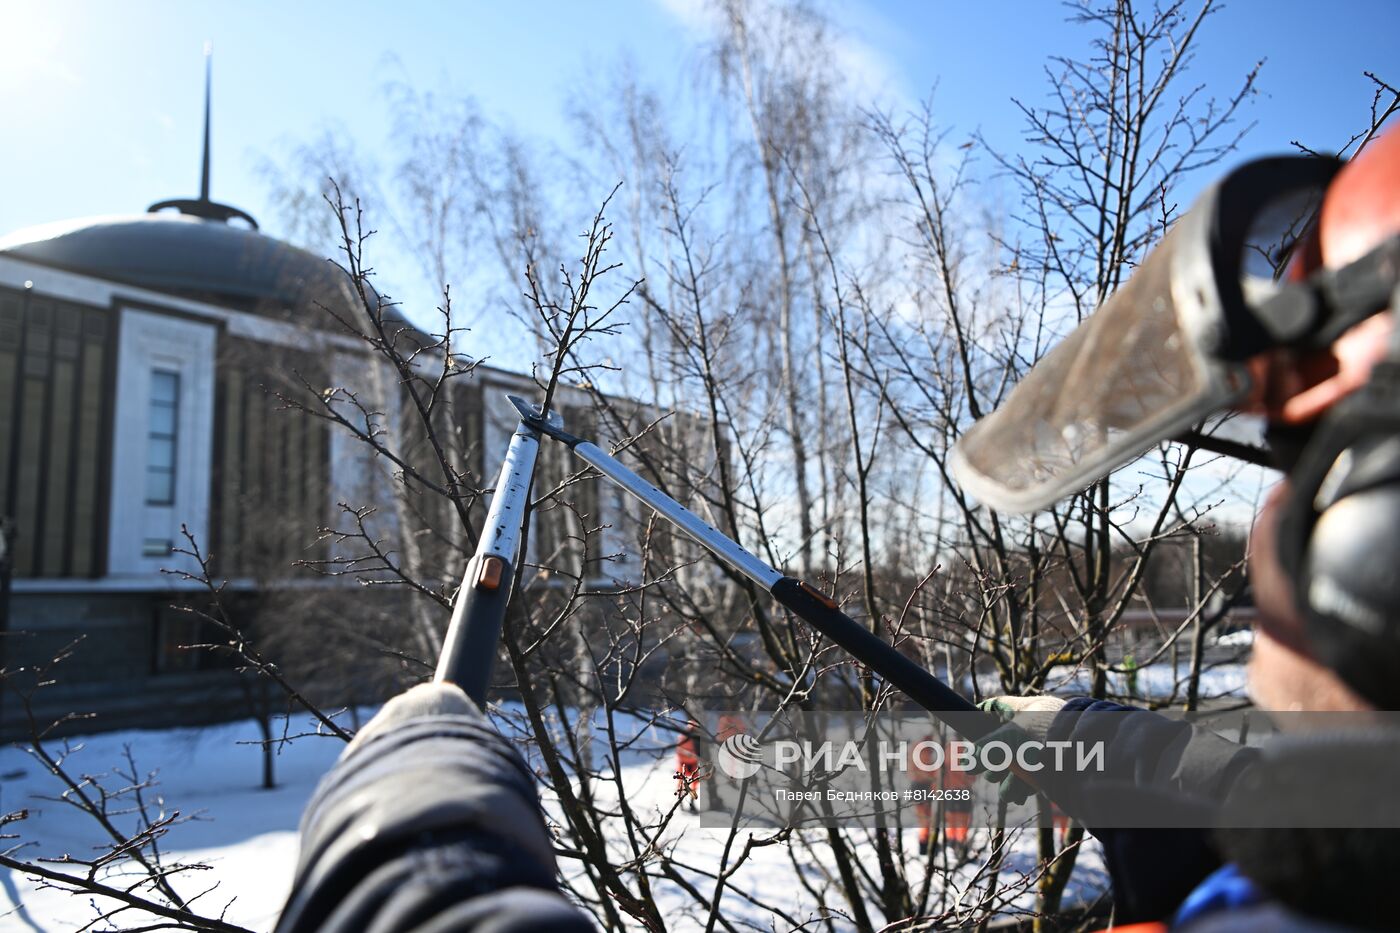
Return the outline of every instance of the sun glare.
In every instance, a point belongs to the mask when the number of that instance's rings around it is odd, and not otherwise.
[[[70,64],[71,48],[65,48],[65,30],[73,28],[74,8],[67,5],[31,0],[4,0],[0,5],[0,88],[5,93],[32,93],[58,83],[74,87],[82,81]]]

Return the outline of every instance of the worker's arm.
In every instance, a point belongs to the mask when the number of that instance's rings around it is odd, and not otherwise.
[[[1087,748],[1103,743],[1103,770],[1085,771],[1044,769],[1033,776],[1039,790],[1089,829],[1101,841],[1113,889],[1117,922],[1155,921],[1170,915],[1193,888],[1222,864],[1209,826],[1212,816],[1240,775],[1253,764],[1257,753],[1183,721],[1119,704],[1082,698],[1062,702],[1050,697],[999,697],[984,703],[983,708],[1008,720],[1003,729],[1015,730],[1040,742],[1068,742]],[[1179,828],[1124,828],[1124,813],[1149,812],[1160,827],[1164,814],[1180,813]]]
[[[517,751],[499,735],[472,702],[455,686],[429,683],[395,698],[362,730],[318,788],[302,819],[300,859],[293,888],[276,930],[282,933],[321,931],[502,931],[592,931],[592,925],[559,891],[551,842],[542,817],[531,773]]]

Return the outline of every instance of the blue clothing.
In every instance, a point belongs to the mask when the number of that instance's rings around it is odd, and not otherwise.
[[[1247,908],[1263,902],[1265,897],[1255,884],[1242,874],[1236,864],[1227,864],[1210,875],[1190,893],[1177,911],[1171,922],[1172,927],[1183,926],[1218,912]]]
[[[1203,747],[1190,741],[1193,728],[1189,723],[1121,704],[1083,698],[1070,700],[1049,726],[1048,740],[1091,744],[1102,743],[1106,751],[1103,770],[1089,779],[1072,775],[1042,773],[1048,779],[1041,787],[1064,811],[1082,822],[1101,842],[1113,890],[1116,922],[1122,923],[1158,921],[1171,917],[1191,892],[1223,863],[1209,831],[1209,802],[1221,799],[1231,784],[1253,759],[1253,749],[1218,743]],[[1157,814],[1180,809],[1182,828],[1106,828],[1095,825],[1095,807],[1111,790],[1119,801],[1127,788]],[[1083,713],[1115,713],[1097,717]]]

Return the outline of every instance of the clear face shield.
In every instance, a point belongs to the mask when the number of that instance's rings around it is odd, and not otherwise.
[[[1207,190],[1154,248],[1126,284],[1031,368],[998,410],[976,423],[954,446],[953,473],[967,492],[995,510],[1030,512],[1079,491],[1163,441],[1174,437],[1243,399],[1252,386],[1244,361],[1273,346],[1319,344],[1340,324],[1317,284],[1282,286],[1277,275],[1320,205],[1323,192],[1341,165],[1336,159],[1284,156],[1247,163]]]

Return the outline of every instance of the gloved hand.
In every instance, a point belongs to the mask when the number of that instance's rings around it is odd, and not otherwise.
[[[1047,694],[1036,694],[1028,696],[999,696],[986,699],[979,706],[987,711],[1007,715],[1012,715],[1022,712],[1055,712],[1064,707],[1066,701],[1062,698]]]
[[[1066,700],[1050,695],[1000,696],[987,699],[978,704],[979,709],[999,717],[1004,725],[990,733],[977,743],[982,748],[992,742],[1003,742],[1015,750],[1028,740],[1044,744],[1056,714],[1064,707]],[[1009,769],[995,776],[988,774],[988,780],[998,784],[998,799],[1009,805],[1020,805],[1036,792],[1034,788]]]
[[[1057,713],[1064,708],[1064,700],[1045,692],[1030,696],[994,696],[977,704],[977,709],[993,714],[1006,723],[1015,723],[1029,737],[1044,742]]]
[[[346,758],[375,737],[390,731],[398,725],[416,718],[447,715],[480,716],[481,712],[460,687],[450,683],[426,682],[415,686],[389,700],[372,719],[358,731],[341,756]]]

